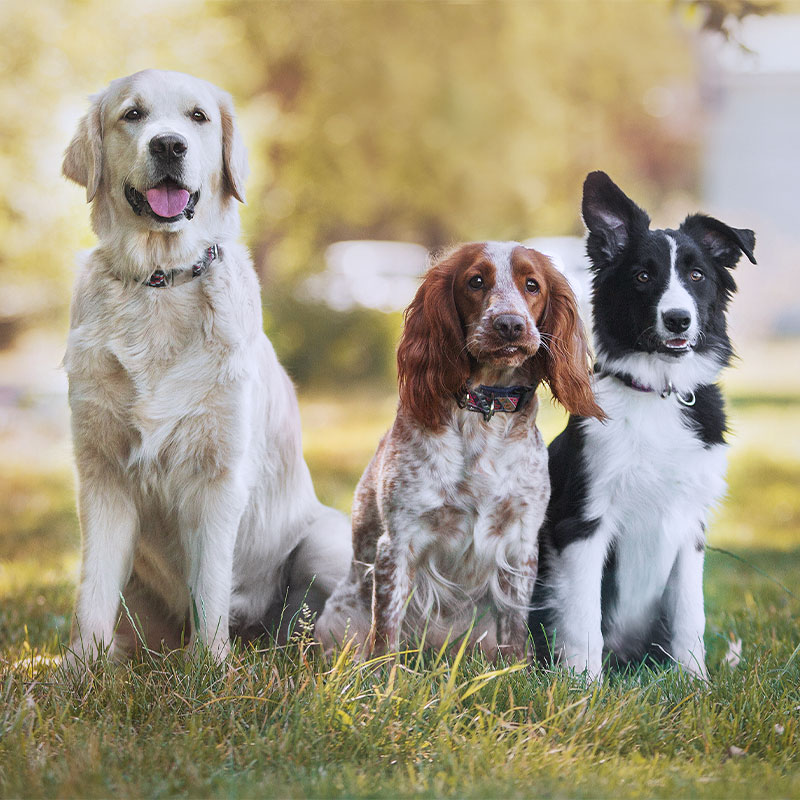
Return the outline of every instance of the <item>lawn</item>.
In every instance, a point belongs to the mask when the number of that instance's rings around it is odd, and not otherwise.
[[[4,450],[0,504],[0,797],[276,796],[633,797],[800,797],[800,391],[753,394],[746,383],[730,383],[733,432],[728,498],[711,525],[706,580],[710,684],[696,684],[675,671],[640,672],[591,685],[567,673],[494,666],[468,653],[410,654],[378,663],[356,664],[347,652],[334,662],[323,662],[302,632],[288,647],[238,651],[227,669],[174,656],[118,667],[99,667],[83,685],[65,685],[47,666],[67,634],[78,565],[79,542],[68,462],[20,459]],[[346,403],[318,393],[302,402],[306,452],[321,498],[348,510],[353,487],[395,409],[391,392],[349,392]],[[549,440],[564,422],[560,413],[546,404],[540,424]],[[739,640],[742,658],[736,667],[724,659]]]

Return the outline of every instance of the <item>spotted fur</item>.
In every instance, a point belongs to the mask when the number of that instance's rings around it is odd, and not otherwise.
[[[589,415],[602,415],[591,395],[586,343],[569,285],[542,254],[512,242],[465,244],[433,265],[406,314],[406,324],[398,352],[400,402],[394,426],[381,442],[356,489],[353,510],[354,558],[349,575],[329,600],[316,629],[328,647],[353,637],[374,654],[397,649],[405,639],[438,647],[467,633],[491,656],[525,657],[527,640],[526,615],[538,564],[538,534],[549,495],[546,449],[535,423],[538,401],[534,394],[516,413],[497,413],[490,419],[458,406],[457,395],[470,385],[533,385],[547,380],[557,398],[570,410]]]

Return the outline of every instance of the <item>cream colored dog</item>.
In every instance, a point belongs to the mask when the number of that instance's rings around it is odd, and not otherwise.
[[[76,607],[71,661],[84,663],[107,646],[114,657],[136,646],[130,620],[136,621],[148,647],[179,647],[190,632],[192,645],[206,645],[219,660],[229,652],[229,631],[259,630],[287,598],[319,609],[337,582],[347,574],[351,553],[349,525],[343,515],[318,503],[301,450],[299,417],[294,389],[263,332],[258,282],[245,247],[240,244],[237,201],[243,201],[246,155],[235,124],[230,97],[207,82],[179,73],[147,70],[115,81],[95,97],[64,157],[63,174],[86,188],[99,245],[89,253],[75,286],[66,356],[83,541],[82,572]]]

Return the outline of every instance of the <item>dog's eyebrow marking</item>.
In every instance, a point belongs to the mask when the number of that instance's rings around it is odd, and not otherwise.
[[[142,95],[138,94],[128,95],[121,98],[118,109],[119,109],[119,113],[126,112],[133,108],[137,108],[147,112],[148,106]]]

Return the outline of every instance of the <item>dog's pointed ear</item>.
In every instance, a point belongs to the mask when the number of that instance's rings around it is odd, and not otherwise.
[[[680,230],[688,234],[702,248],[708,253],[717,265],[728,269],[735,268],[743,252],[754,265],[756,261],[753,253],[755,245],[755,233],[749,229],[739,229],[733,228],[714,218],[700,214],[695,214],[687,217],[681,225]]]
[[[95,196],[99,187],[102,171],[102,145],[103,141],[102,118],[102,110],[103,92],[91,97],[91,106],[88,112],[80,121],[72,140],[65,151],[62,167],[64,176],[86,188],[87,202],[91,202]]]
[[[229,94],[219,90],[219,105],[221,118],[222,136],[223,172],[224,190],[240,202],[245,203],[245,193],[244,186],[248,171],[246,149],[237,126],[231,98]]]
[[[583,190],[582,213],[585,224],[589,232],[587,240],[587,251],[594,268],[599,268],[612,262],[623,252],[636,232],[645,232],[649,227],[649,216],[623,193],[621,189],[602,171],[590,172],[585,180]]]

